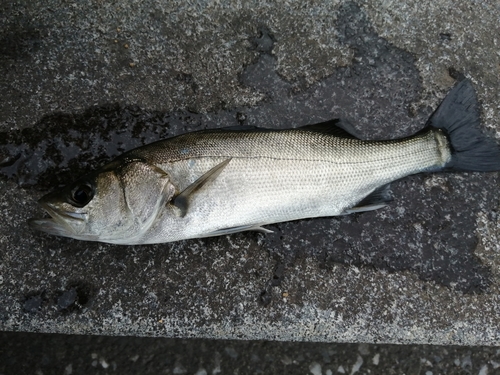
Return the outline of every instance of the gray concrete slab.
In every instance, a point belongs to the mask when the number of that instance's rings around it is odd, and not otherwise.
[[[393,184],[394,202],[384,210],[346,217],[311,220],[273,225],[274,235],[245,233],[224,237],[151,246],[126,247],[82,242],[31,232],[25,220],[41,213],[34,201],[51,188],[66,183],[128,149],[183,132],[239,124],[284,128],[340,117],[350,120],[366,138],[381,139],[410,135],[420,128],[460,73],[472,79],[481,100],[485,130],[500,139],[499,110],[500,88],[498,46],[500,8],[493,2],[407,2],[373,1],[251,4],[199,2],[61,3],[29,1],[1,5],[0,82],[4,99],[0,102],[1,202],[3,224],[0,230],[0,326],[1,330],[57,333],[282,340],[499,345],[499,218],[498,173],[478,174],[415,175]]]

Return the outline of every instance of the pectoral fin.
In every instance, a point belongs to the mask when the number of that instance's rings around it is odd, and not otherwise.
[[[245,231],[255,231],[266,234],[268,233],[272,233],[274,232],[265,228],[264,228],[258,224],[254,225],[246,225],[228,228],[225,228],[214,231],[207,234],[203,237],[221,236]]]
[[[189,201],[194,194],[201,189],[208,183],[214,181],[228,164],[231,160],[231,157],[212,168],[207,172],[186,188],[179,194],[175,197],[173,199],[171,203],[175,206],[180,210],[180,216],[183,217],[186,215],[189,205]]]

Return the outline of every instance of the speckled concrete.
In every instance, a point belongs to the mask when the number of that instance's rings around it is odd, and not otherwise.
[[[0,103],[0,173],[2,225],[0,229],[0,326],[1,330],[119,335],[322,341],[499,345],[500,235],[498,173],[476,174],[415,175],[392,185],[395,201],[385,210],[344,217],[301,221],[270,226],[276,233],[269,235],[250,233],[162,245],[126,247],[82,242],[35,233],[26,226],[26,219],[41,214],[34,201],[52,187],[66,183],[128,149],[165,137],[200,129],[243,124],[280,128],[297,126],[338,117],[348,118],[366,138],[379,139],[403,136],[419,130],[460,73],[470,78],[478,91],[486,131],[500,139],[500,70],[498,46],[500,7],[488,1],[475,4],[445,0],[430,2],[359,1],[350,2],[274,3],[243,3],[181,2],[181,6],[152,1],[104,3],[11,2],[0,6],[0,85],[4,97]]]

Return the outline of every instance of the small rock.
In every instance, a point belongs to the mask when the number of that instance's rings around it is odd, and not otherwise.
[[[316,362],[313,362],[309,367],[310,372],[314,375],[322,375],[322,369],[320,364]]]
[[[234,348],[230,347],[226,347],[225,350],[226,354],[230,356],[230,357],[234,359],[238,358],[238,354],[235,350]]]
[[[488,373],[488,365],[486,364],[484,364],[481,368],[478,375],[487,375]]]
[[[41,306],[42,302],[42,298],[39,296],[32,296],[28,298],[27,298],[24,304],[24,310],[27,312],[35,312],[39,310]]]
[[[63,293],[62,294],[58,299],[57,302],[58,306],[62,309],[66,309],[70,307],[73,303],[74,304],[77,298],[77,292],[75,288],[71,288]]]

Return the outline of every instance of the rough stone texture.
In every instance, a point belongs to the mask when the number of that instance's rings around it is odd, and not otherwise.
[[[13,2],[1,5],[0,82],[4,99],[0,103],[0,174],[2,225],[0,229],[0,326],[2,330],[119,335],[322,341],[499,345],[500,232],[498,173],[474,174],[416,175],[393,184],[394,202],[385,210],[343,217],[300,221],[269,226],[276,233],[269,235],[252,233],[160,245],[127,247],[81,242],[31,232],[25,220],[41,214],[34,201],[50,188],[66,183],[128,149],[183,132],[239,124],[283,128],[340,117],[348,119],[366,138],[385,139],[409,135],[418,130],[460,73],[472,78],[482,100],[485,129],[499,138],[499,63],[495,37],[500,15],[499,6],[442,0],[417,7],[411,0],[403,2],[313,2],[305,4],[181,2],[175,5],[158,2],[101,2],[66,4],[51,2]]]

